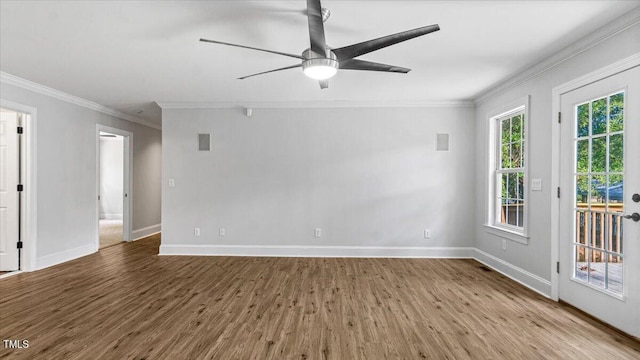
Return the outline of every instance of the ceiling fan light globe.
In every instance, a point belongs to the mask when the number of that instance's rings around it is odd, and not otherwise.
[[[303,70],[306,76],[316,80],[324,80],[328,79],[332,77],[337,73],[338,67],[338,63],[336,60],[325,58],[318,58],[314,59],[310,59],[303,62]]]

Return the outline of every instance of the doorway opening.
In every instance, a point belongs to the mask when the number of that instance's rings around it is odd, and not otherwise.
[[[97,132],[97,231],[96,247],[100,249],[119,244],[130,240],[130,222],[131,218],[130,209],[131,191],[130,193],[131,153],[130,149],[132,134],[122,130],[98,125]]]
[[[100,170],[99,227],[99,232],[100,248],[102,248],[123,242],[123,227],[124,181],[124,138],[118,135],[100,131]]]

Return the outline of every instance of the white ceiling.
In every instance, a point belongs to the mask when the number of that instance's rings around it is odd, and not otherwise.
[[[333,13],[325,25],[327,43],[335,48],[418,27],[438,23],[440,31],[365,55],[362,59],[411,68],[409,75],[342,70],[331,80],[329,89],[321,90],[316,82],[304,76],[300,68],[237,81],[240,76],[296,64],[296,59],[242,49],[198,42],[201,37],[297,54],[309,47],[304,0],[269,1],[1,1],[0,5],[0,70],[7,73],[98,103],[154,123],[160,123],[160,111],[153,102],[203,102],[249,104],[274,102],[283,103],[329,101],[382,102],[405,101],[441,101],[470,99],[491,86],[546,58],[639,5],[640,1],[351,1],[325,0],[322,4]]]

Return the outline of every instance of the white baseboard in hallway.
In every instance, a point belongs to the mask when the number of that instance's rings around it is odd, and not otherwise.
[[[100,214],[100,219],[103,220],[122,220],[123,218],[123,214]]]
[[[161,232],[161,224],[157,224],[151,226],[139,229],[137,229],[132,231],[132,241],[138,240],[158,233]]]

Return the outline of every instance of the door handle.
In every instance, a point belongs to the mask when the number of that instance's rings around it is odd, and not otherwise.
[[[628,219],[630,219],[636,222],[640,221],[640,214],[638,213],[634,213],[630,215],[624,215],[623,218]]]

